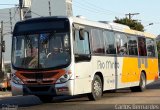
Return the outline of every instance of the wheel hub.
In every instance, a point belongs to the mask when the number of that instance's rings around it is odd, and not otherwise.
[[[101,94],[101,90],[102,92],[101,87],[101,86],[99,82],[97,81],[95,81],[94,84],[94,92],[96,96],[102,95]]]

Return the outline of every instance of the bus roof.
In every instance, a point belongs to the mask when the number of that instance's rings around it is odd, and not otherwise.
[[[126,33],[131,34],[142,36],[152,38],[156,38],[156,36],[150,33],[138,31],[130,29],[129,26],[124,25],[116,23],[105,21],[98,21],[100,22],[95,21],[91,21],[83,18],[84,19],[77,17],[71,17],[69,18],[73,21],[72,22],[85,25],[96,27],[101,28],[112,30]]]
[[[45,19],[60,18],[66,18],[70,19],[71,22],[80,24],[85,25],[91,26],[95,27],[100,28],[111,30],[122,32],[126,33],[131,34],[142,36],[148,37],[151,38],[156,38],[156,36],[152,34],[145,32],[138,31],[130,29],[129,26],[124,25],[116,23],[105,21],[92,21],[88,20],[83,17],[75,17],[71,16],[73,17],[59,16],[53,16],[51,17],[47,17],[33,18],[23,21],[17,22],[19,23],[21,22],[25,22],[34,20]]]

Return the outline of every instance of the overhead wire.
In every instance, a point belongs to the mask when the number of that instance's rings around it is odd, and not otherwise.
[[[79,6],[81,5],[73,4],[77,7],[79,7],[79,10],[84,10],[90,12],[88,13],[92,13],[102,15],[111,15],[109,14],[104,12],[100,12],[96,10],[88,9],[90,8]]]
[[[10,27],[10,30],[4,30],[5,32],[4,35],[11,34],[12,33],[12,28],[11,27],[12,27],[12,24],[11,24],[13,19],[15,19],[15,17],[18,11],[18,7],[16,8],[16,10],[14,9],[14,13],[12,17],[7,17],[10,18],[9,20],[4,22],[4,27],[5,27],[8,29]],[[10,12],[7,14],[10,15]],[[9,23],[10,23],[10,24]],[[10,25],[10,26],[9,26]]]
[[[75,0],[73,3],[74,8],[75,7],[79,7],[75,10],[79,9],[77,10],[85,10],[85,14],[87,10],[88,13],[92,13],[102,15],[108,15],[106,16],[111,15],[115,15],[116,17],[117,13],[119,15],[123,15],[124,17],[125,13],[117,12],[106,9],[92,3],[92,1],[87,0],[83,0],[83,2],[79,2]],[[160,22],[148,21],[139,21],[144,24],[149,23],[147,24],[152,23],[155,25],[159,25],[160,23]]]
[[[86,7],[92,10],[92,11],[96,11],[95,10],[102,13],[102,12],[108,14],[113,14],[111,15],[115,14],[124,15],[124,13],[116,12],[109,10],[106,9],[98,6],[87,1],[83,0],[83,2],[74,1],[73,4],[73,5],[76,4],[86,8]]]
[[[30,12],[38,16],[43,17],[43,16],[35,12],[32,11]]]
[[[3,23],[10,23],[11,20],[13,20],[13,17],[14,19],[18,11],[18,6],[17,9],[14,13],[14,15],[10,18],[12,19]]]

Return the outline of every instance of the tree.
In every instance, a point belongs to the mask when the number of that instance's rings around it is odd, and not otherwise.
[[[112,22],[123,24],[129,26],[131,29],[140,31],[144,31],[144,27],[141,23],[136,20],[128,19],[129,18],[124,18],[120,19],[116,17],[114,21]]]
[[[158,57],[159,69],[160,67],[160,41],[158,41],[157,44]]]

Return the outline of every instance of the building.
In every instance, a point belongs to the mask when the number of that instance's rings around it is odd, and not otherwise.
[[[23,6],[22,15],[25,20],[26,19],[38,17],[49,16],[72,16],[72,0],[23,0],[22,8]],[[0,9],[0,21],[3,21],[4,23],[3,31],[4,39],[6,43],[6,52],[4,54],[4,62],[8,62],[7,63],[11,61],[11,41],[12,33],[14,26],[16,23],[16,22],[20,20],[20,14],[19,7],[12,7],[14,8]]]
[[[32,0],[31,4],[32,18],[43,16],[72,16],[72,0]]]

